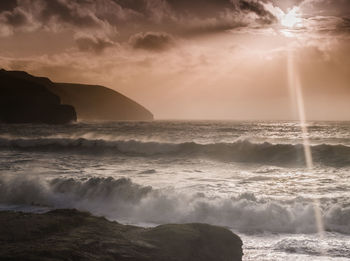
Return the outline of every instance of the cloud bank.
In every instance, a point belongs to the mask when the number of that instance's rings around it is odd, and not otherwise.
[[[146,106],[160,118],[205,117],[215,118],[215,115],[237,118],[241,115],[265,118],[290,118],[291,113],[286,108],[287,100],[285,62],[286,53],[291,50],[300,56],[300,68],[308,95],[314,97],[312,111],[321,111],[319,104],[324,104],[325,97],[339,97],[334,99],[338,111],[346,111],[350,109],[347,101],[350,97],[349,83],[350,53],[348,42],[350,37],[350,1],[346,0],[190,0],[1,0],[0,5],[0,63],[6,69],[26,70],[34,74],[48,76],[57,81],[63,81],[101,84],[114,88]],[[293,6],[298,8],[302,22],[299,27],[285,28],[280,21]]]

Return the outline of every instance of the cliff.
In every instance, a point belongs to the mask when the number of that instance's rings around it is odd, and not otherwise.
[[[167,260],[178,261],[242,261],[242,242],[240,238],[225,228],[203,224],[163,225],[153,228],[146,228],[124,225],[74,210],[55,210],[44,214],[35,214],[15,212],[0,212],[0,260],[7,260],[87,260],[102,260],[163,261]]]
[[[68,123],[76,120],[76,113],[73,107],[69,105],[62,105],[59,97],[49,90],[41,83],[28,80],[22,77],[25,73],[17,74],[5,71],[6,70],[0,70],[0,122],[7,123],[35,123],[58,124]]]
[[[148,121],[153,120],[153,116],[151,112],[139,104],[125,96],[111,89],[102,86],[66,83],[53,83],[50,79],[43,77],[37,77],[21,71],[7,71],[8,74],[18,78],[45,86],[49,91],[56,95],[61,99],[62,103],[70,105],[74,107],[77,114],[78,120],[97,121],[121,121],[125,120],[130,121]]]
[[[96,85],[89,85],[65,83],[55,83],[50,89],[51,91],[60,96],[64,103],[72,105],[77,110],[78,119],[85,120],[92,120],[115,121],[125,120],[142,121],[149,121],[154,119],[152,113],[134,101],[123,95],[115,91],[105,87]]]

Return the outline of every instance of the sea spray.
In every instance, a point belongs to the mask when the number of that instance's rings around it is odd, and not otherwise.
[[[61,208],[75,208],[88,211],[96,215],[103,215],[112,220],[123,221],[134,223],[142,223],[146,222],[154,224],[200,222],[226,226],[238,231],[248,233],[261,233],[265,232],[280,233],[317,233],[314,223],[315,216],[313,206],[308,199],[297,198],[289,200],[280,200],[258,197],[251,193],[244,193],[236,196],[220,197],[209,197],[204,194],[194,193],[195,194],[177,192],[172,189],[155,189],[149,186],[144,186],[137,184],[126,178],[117,179],[111,178],[70,179],[60,178],[48,180],[20,176],[13,178],[0,177],[0,204],[11,206],[15,205],[22,206],[24,210],[29,206],[41,208],[45,205],[48,209]],[[350,208],[340,203],[336,204],[330,202],[323,207],[325,230],[346,234],[350,234]]]

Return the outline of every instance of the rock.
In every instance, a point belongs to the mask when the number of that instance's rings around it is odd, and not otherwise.
[[[70,123],[68,122],[76,121],[76,113],[73,107],[69,105],[61,105],[59,96],[58,96],[51,92],[42,84],[30,81],[11,73],[4,70],[0,70],[0,122],[9,123],[36,123],[59,124]]]
[[[149,121],[153,120],[153,114],[148,110],[139,104],[125,96],[113,90],[103,86],[66,83],[55,83],[44,77],[35,77],[25,72],[17,71],[8,71],[7,73],[14,75],[17,77],[41,84],[53,93],[60,97],[61,101],[65,104],[69,104],[75,108],[79,120],[96,121],[120,121],[124,120],[129,121]]]
[[[165,260],[180,261],[234,261],[242,260],[242,242],[240,238],[225,228],[203,224],[163,225],[153,228],[143,228],[111,222],[101,217],[95,217],[87,213],[80,212],[76,210],[56,210],[43,214],[36,214],[4,211],[0,213],[0,260],[104,260],[161,261]]]

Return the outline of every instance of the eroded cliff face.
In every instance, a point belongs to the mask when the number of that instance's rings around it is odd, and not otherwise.
[[[24,78],[17,74],[8,72],[4,70],[0,70],[0,122],[7,123],[35,123],[58,124],[63,124],[76,121],[77,117],[75,110],[72,105],[62,105],[59,96],[48,90],[45,85],[38,82],[31,81]]]
[[[43,77],[35,77],[25,72],[17,71],[6,71],[7,74],[17,78],[41,85],[60,98],[62,103],[73,106],[76,112],[78,120],[97,121],[149,121],[153,120],[153,114],[141,105],[125,96],[113,90],[103,86],[65,83],[53,83],[50,79]]]
[[[225,228],[203,224],[180,224],[164,225],[147,229],[139,227],[124,225],[74,210],[55,210],[44,214],[36,214],[13,212],[0,212],[0,260],[7,260],[100,260],[160,261],[170,260],[175,261],[242,261],[242,241],[238,236]]]
[[[151,112],[139,104],[125,96],[111,89],[102,86],[64,83],[56,83],[51,86],[50,90],[61,97],[62,101],[67,104],[73,105],[77,112],[78,118],[79,120],[106,121],[119,121],[123,120],[136,121],[149,121],[153,120],[153,116]]]

